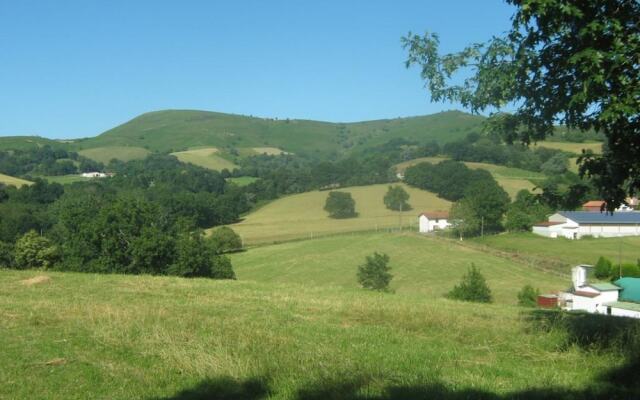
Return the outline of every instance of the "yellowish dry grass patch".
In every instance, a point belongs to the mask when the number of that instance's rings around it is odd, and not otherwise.
[[[218,155],[220,149],[213,147],[204,147],[206,148],[201,148],[178,152],[172,153],[171,154],[177,157],[181,162],[189,163],[213,170],[220,170],[225,169],[232,170],[238,167],[234,163]]]

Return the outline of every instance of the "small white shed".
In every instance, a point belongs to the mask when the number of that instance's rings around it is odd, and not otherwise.
[[[448,228],[451,225],[449,221],[449,216],[448,212],[444,211],[437,211],[433,212],[424,212],[419,215],[419,233],[427,233]]]

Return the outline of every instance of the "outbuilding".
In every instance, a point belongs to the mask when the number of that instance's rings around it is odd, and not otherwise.
[[[434,212],[424,212],[420,214],[419,219],[419,233],[427,233],[448,228],[451,225],[449,221],[449,213],[445,211],[438,211]]]
[[[604,212],[580,211],[560,211],[548,217],[548,221],[540,222],[533,225],[533,233],[551,238],[564,237],[570,239],[578,239],[584,236],[601,237],[640,236],[640,212],[634,211],[608,213]]]

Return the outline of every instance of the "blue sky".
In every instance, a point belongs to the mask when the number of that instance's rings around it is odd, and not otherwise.
[[[403,67],[406,55],[400,44],[400,37],[410,31],[421,33],[427,30],[439,33],[443,50],[453,51],[471,42],[483,41],[508,29],[512,8],[501,0],[399,1],[354,0],[350,1],[118,1],[63,1],[0,0],[0,136],[33,134],[55,138],[69,138],[93,136],[145,112],[162,109],[199,109],[267,117],[312,119],[343,122],[428,114],[458,107],[454,104],[432,104],[416,70]]]

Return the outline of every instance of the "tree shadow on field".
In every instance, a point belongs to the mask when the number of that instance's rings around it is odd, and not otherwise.
[[[487,400],[590,399],[598,400],[623,399],[640,399],[640,320],[589,314],[572,314],[558,311],[537,310],[523,313],[529,333],[560,331],[564,336],[563,350],[576,345],[585,351],[614,354],[624,360],[621,366],[602,371],[587,385],[580,389],[569,389],[561,387],[544,387],[499,394],[479,389],[450,387],[436,380],[412,385],[388,385],[376,391],[380,394],[369,394],[371,387],[378,387],[371,377],[347,371],[338,378],[323,379],[302,384],[292,396],[293,400],[407,400],[430,399],[456,400],[471,399]],[[254,378],[241,381],[226,377],[204,380],[195,387],[181,392],[163,400],[227,400],[246,399],[251,400],[264,399],[275,393],[269,387],[269,380],[265,378]],[[580,364],[573,368],[581,368]]]

